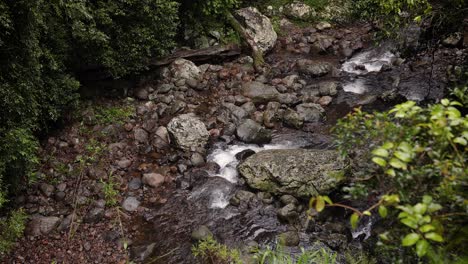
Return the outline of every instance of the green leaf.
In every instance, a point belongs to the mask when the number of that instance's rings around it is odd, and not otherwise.
[[[427,204],[428,206],[432,201],[432,197],[428,195],[424,195],[423,198],[423,203]]]
[[[332,204],[333,204],[332,200],[327,196],[322,196],[324,200],[326,203],[331,205]]]
[[[402,160],[402,161],[407,163],[411,161],[412,159],[411,155],[409,153],[400,151],[396,151],[394,154],[398,159]]]
[[[457,143],[461,145],[466,146],[467,144],[467,140],[461,137],[458,137],[454,139],[454,143]]]
[[[442,236],[434,232],[430,232],[432,233],[428,233],[424,235],[425,238],[438,242],[443,242],[444,240]]]
[[[389,155],[389,154],[388,150],[387,150],[383,148],[378,148],[374,150],[373,149],[372,154],[373,154],[377,156],[384,157],[388,157]]]
[[[387,142],[383,144],[382,147],[384,149],[388,150],[393,148],[394,146],[395,145],[391,142]]]
[[[447,106],[451,103],[450,102],[448,99],[442,99],[441,102],[442,105]]]
[[[417,203],[413,208],[414,212],[418,214],[422,214],[421,215],[425,214],[425,213],[427,209],[427,205],[422,203]]]
[[[363,212],[363,215],[370,216],[372,215],[371,212],[366,210],[366,211]]]
[[[416,229],[418,227],[417,222],[417,221],[411,218],[407,217],[408,218],[401,219],[400,221],[407,226],[413,229]]]
[[[420,231],[424,233],[428,233],[427,232],[435,230],[435,227],[434,226],[430,224],[426,224],[419,228]]]
[[[396,173],[394,169],[389,169],[385,171],[385,173],[393,177],[397,176],[396,175]]]
[[[372,161],[382,167],[384,167],[388,164],[387,163],[384,159],[378,157],[374,157],[373,159],[372,157]]]
[[[358,224],[359,219],[359,215],[357,213],[353,213],[350,218],[350,222],[352,229],[356,229]]]
[[[398,159],[394,158],[392,158],[389,163],[392,167],[399,169],[403,169],[406,170],[407,168],[407,164],[403,162]]]
[[[407,235],[402,239],[402,246],[411,246],[415,244],[420,238],[420,235],[416,233],[411,233]]]
[[[322,196],[318,196],[316,201],[315,208],[317,212],[322,212],[325,207],[325,202]]]
[[[426,255],[429,247],[430,246],[429,243],[425,240],[419,240],[416,244],[416,252],[418,256],[418,257],[422,257]]]
[[[428,211],[429,213],[433,213],[434,212],[442,209],[443,208],[440,204],[432,203],[428,206]]]
[[[386,218],[387,214],[388,216],[388,211],[386,207],[382,205],[380,205],[378,210],[379,214],[382,218]]]

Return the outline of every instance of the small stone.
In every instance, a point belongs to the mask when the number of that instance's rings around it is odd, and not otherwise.
[[[122,208],[128,212],[131,212],[136,211],[140,204],[140,201],[139,201],[134,197],[127,197],[122,204]]]
[[[55,188],[52,185],[44,183],[41,183],[39,186],[39,188],[43,195],[47,197],[50,197],[54,191]]]
[[[131,178],[133,179],[129,182],[128,187],[131,190],[136,190],[140,188],[141,188],[142,182],[143,181],[139,178]]]
[[[297,205],[299,203],[297,199],[294,196],[290,195],[283,195],[280,197],[280,201],[285,205],[292,204]]]
[[[46,235],[53,231],[58,225],[60,221],[60,217],[53,217],[55,216],[48,217],[38,216],[40,217],[33,218],[29,223],[25,231],[27,235],[32,236]]]
[[[117,162],[117,166],[122,169],[126,169],[126,168],[130,167],[131,163],[132,163],[131,160],[127,159],[122,159]]]
[[[91,209],[86,215],[83,222],[88,223],[96,223],[100,221],[104,215],[104,209],[99,207],[98,207]]]
[[[148,142],[149,134],[144,129],[140,128],[136,128],[134,131],[134,137],[137,142],[143,144],[147,144]]]
[[[149,96],[148,90],[142,87],[140,88],[138,88],[135,92],[135,97],[138,99],[143,100],[147,100],[148,98],[148,94]]]
[[[198,241],[205,239],[209,237],[212,237],[213,235],[212,233],[207,226],[203,225],[201,225],[191,233],[191,236],[193,240]]]
[[[143,175],[143,180],[142,178],[143,183],[155,188],[160,186],[160,185],[164,183],[165,179],[166,178],[162,175],[157,173],[148,173]]]
[[[198,167],[202,165],[206,163],[205,162],[204,158],[200,153],[196,152],[194,153],[193,153],[190,160],[193,167]]]
[[[297,232],[293,231],[289,231],[284,233],[283,233],[278,236],[278,240],[281,245],[291,247],[298,246],[300,242],[300,238]]]
[[[318,102],[321,106],[325,106],[329,105],[332,101],[333,100],[332,97],[328,96],[324,96],[320,98]]]
[[[299,215],[299,214],[295,205],[296,204],[290,203],[283,207],[278,210],[277,214],[279,219],[288,222],[293,222]]]
[[[322,31],[326,29],[330,29],[332,27],[330,23],[326,22],[321,22],[317,24],[316,27],[317,30]]]

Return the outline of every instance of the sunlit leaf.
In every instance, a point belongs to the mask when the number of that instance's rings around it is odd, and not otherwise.
[[[382,148],[378,148],[374,150],[373,149],[372,154],[373,154],[377,156],[384,157],[388,157],[389,155],[389,153],[387,149]]]
[[[388,164],[387,163],[384,159],[378,157],[374,157],[373,159],[372,157],[372,161],[382,167],[384,167]]]
[[[422,257],[426,255],[429,247],[429,243],[425,240],[422,239],[422,240],[417,241],[416,246],[416,252],[418,256],[418,257]]]
[[[385,206],[381,205],[380,205],[378,210],[379,214],[382,218],[385,218],[387,216],[388,212],[387,208]]]
[[[353,213],[350,218],[350,222],[352,229],[356,229],[358,224],[359,219],[359,215],[357,213]]]
[[[422,203],[420,203],[416,204],[413,208],[415,213],[423,215],[423,213],[424,215],[427,209],[427,205]]]
[[[402,246],[411,246],[415,244],[420,238],[420,235],[416,233],[411,233],[407,235],[402,239]]]
[[[438,242],[443,242],[444,240],[442,236],[434,232],[430,232],[432,233],[428,233],[424,235],[425,238]]]
[[[432,201],[432,197],[428,195],[424,195],[423,198],[423,203],[427,204],[428,206]]]
[[[318,196],[316,201],[315,208],[317,212],[322,212],[325,207],[325,202],[322,196]]]
[[[399,169],[403,169],[406,170],[407,168],[407,164],[398,159],[394,158],[392,158],[389,163],[392,167]]]
[[[435,230],[435,227],[434,226],[430,224],[426,224],[419,228],[420,231],[424,233],[428,233],[427,232]]]

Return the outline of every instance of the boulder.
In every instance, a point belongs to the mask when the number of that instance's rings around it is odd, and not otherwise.
[[[195,79],[199,80],[201,77],[201,71],[194,63],[190,61],[185,59],[180,58],[171,63],[172,64],[168,67],[174,79]]]
[[[304,122],[303,121],[302,117],[295,111],[289,108],[285,110],[283,117],[283,122],[286,126],[291,127],[296,129],[300,129],[303,125]]]
[[[314,13],[314,10],[308,5],[302,2],[293,2],[285,7],[284,11],[286,16],[293,19],[307,19],[311,17]]]
[[[39,216],[34,218],[29,222],[29,223],[26,229],[26,234],[33,236],[46,235],[53,231],[59,224],[61,218],[52,216],[48,217]]]
[[[251,187],[259,190],[276,194],[290,194],[294,196],[307,198],[321,194],[326,194],[338,186],[345,179],[345,163],[336,150],[287,149],[285,150],[266,150],[259,152],[248,158],[238,166],[239,173],[246,179],[247,184]]]
[[[304,103],[297,106],[296,109],[299,116],[304,122],[318,122],[322,119],[322,115],[325,111],[319,104],[311,103]]]
[[[194,114],[182,114],[172,119],[168,124],[167,129],[170,134],[174,140],[175,144],[181,149],[187,151],[205,146],[209,138],[209,133],[204,123],[199,120]]]
[[[250,119],[246,119],[237,129],[236,132],[238,139],[244,142],[248,143],[263,144],[268,143],[270,142],[272,138],[271,131],[268,130],[264,128],[260,125],[254,121]]]
[[[264,53],[272,49],[275,45],[277,39],[277,35],[269,18],[261,14],[256,8],[252,7],[248,7],[236,11],[235,14],[236,17],[245,29],[247,34],[252,38],[257,45],[260,50]]]
[[[252,82],[248,82],[243,84],[242,87],[242,94],[247,97],[253,99],[251,100],[255,103],[266,103],[270,101],[276,101],[280,93],[277,91],[275,87],[259,82],[254,81]]]
[[[297,61],[297,66],[300,73],[304,75],[307,75],[311,77],[320,77],[326,75],[332,70],[332,66],[331,64],[327,62],[315,61],[304,59]]]
[[[131,196],[129,197],[128,197],[123,201],[122,206],[123,209],[128,212],[132,212],[137,210],[140,204],[140,201],[137,200],[137,198]]]

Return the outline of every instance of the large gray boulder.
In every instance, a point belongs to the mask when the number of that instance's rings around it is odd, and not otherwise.
[[[277,101],[280,94],[275,87],[259,82],[255,81],[251,82],[243,83],[242,88],[242,94],[246,97],[251,98],[254,103],[266,103],[272,101]]]
[[[248,158],[238,166],[239,173],[245,178],[247,183],[250,187],[274,194],[290,194],[297,197],[302,197],[306,198],[320,194],[327,194],[341,183],[345,178],[345,163],[337,151],[331,150],[290,149],[286,150],[264,150]]]
[[[321,121],[323,115],[325,111],[322,107],[321,105],[313,103],[304,103],[297,106],[296,109],[299,116],[304,122],[308,122],[310,123],[317,122]]]
[[[290,18],[297,19],[306,19],[311,18],[311,16],[315,15],[315,11],[308,5],[302,2],[294,2],[286,6],[284,10],[286,15]]]
[[[262,144],[268,143],[270,142],[272,138],[271,131],[266,129],[254,121],[250,119],[246,119],[241,125],[240,124],[236,131],[237,137],[242,141],[247,143]]]
[[[277,35],[269,18],[261,14],[256,8],[252,7],[248,7],[236,11],[235,14],[236,17],[240,22],[246,30],[247,34],[252,38],[257,45],[260,50],[264,53],[272,49],[275,45],[277,39]]]
[[[182,114],[172,119],[168,124],[167,129],[176,144],[180,149],[188,151],[199,148],[205,146],[209,138],[209,133],[206,128],[205,124],[198,119],[194,114]]]

